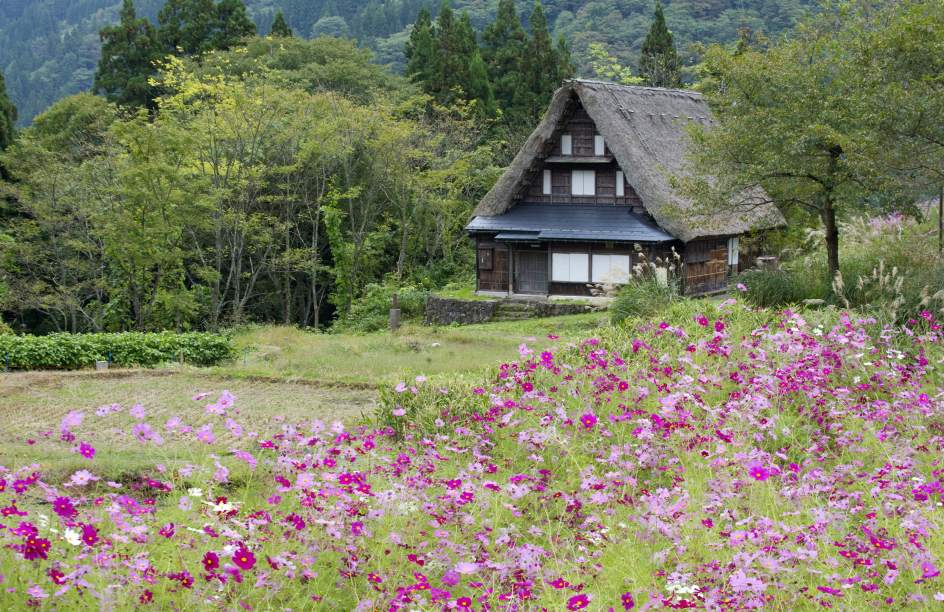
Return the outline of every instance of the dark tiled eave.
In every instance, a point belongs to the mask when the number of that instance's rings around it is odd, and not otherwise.
[[[507,240],[524,239],[546,241],[672,242],[675,238],[651,222],[631,212],[629,207],[608,205],[553,204],[541,203],[519,203],[503,214],[495,216],[476,216],[465,228],[471,233],[499,233],[498,238]]]

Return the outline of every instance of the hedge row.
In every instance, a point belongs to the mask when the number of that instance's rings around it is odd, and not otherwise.
[[[222,334],[193,332],[189,333],[161,332],[157,333],[124,332],[79,334],[60,333],[43,336],[17,335],[0,335],[0,367],[21,370],[64,369],[80,369],[94,366],[96,361],[110,361],[112,365],[121,367],[134,366],[154,366],[165,362],[178,361],[200,366],[214,365],[232,357],[235,352],[230,339]]]

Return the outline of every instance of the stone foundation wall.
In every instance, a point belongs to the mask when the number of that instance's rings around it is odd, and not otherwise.
[[[432,295],[427,298],[425,314],[425,322],[429,325],[469,324],[489,321],[494,315],[498,305],[498,301],[470,301],[432,296]]]
[[[502,300],[465,300],[432,296],[427,297],[425,313],[425,324],[430,325],[471,324],[503,319],[503,305],[514,305],[516,311],[525,314],[517,318],[531,318],[550,317],[577,314],[598,310],[600,308],[590,304],[554,303],[554,302]]]

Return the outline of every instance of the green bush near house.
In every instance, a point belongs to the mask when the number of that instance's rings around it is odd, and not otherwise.
[[[654,315],[664,309],[679,298],[678,290],[671,283],[665,286],[653,278],[641,278],[632,281],[621,288],[609,308],[611,321],[615,326],[632,317],[648,317]]]
[[[363,296],[352,304],[351,309],[345,317],[337,321],[331,329],[334,331],[370,333],[385,329],[388,325],[393,293],[396,292],[401,315],[401,321],[419,320],[424,315],[426,299],[429,292],[425,289],[414,285],[402,285],[398,287],[384,284],[370,284],[365,289]]]
[[[216,365],[229,359],[235,354],[229,337],[223,334],[194,332],[190,333],[161,332],[157,333],[125,332],[78,334],[59,333],[42,336],[18,335],[0,335],[0,358],[5,366],[15,370],[69,370],[93,367],[96,361],[110,361],[112,365],[121,367],[138,366],[154,366],[167,362],[177,361],[200,366]]]
[[[901,322],[917,316],[923,309],[944,315],[944,262],[937,250],[937,239],[933,224],[917,222],[897,215],[887,217],[853,220],[841,227],[844,238],[840,264],[840,275],[836,280],[828,277],[823,251],[816,246],[786,262],[780,270],[750,270],[740,275],[739,282],[746,286],[745,299],[755,306],[773,308],[813,300],[843,308],[852,308],[890,323]],[[811,235],[808,243],[816,245],[818,236]]]

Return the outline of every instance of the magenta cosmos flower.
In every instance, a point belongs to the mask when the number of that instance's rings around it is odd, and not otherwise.
[[[584,428],[589,430],[594,427],[598,420],[596,416],[592,413],[588,412],[581,416],[580,421]]]
[[[584,609],[588,607],[590,602],[590,597],[585,594],[578,594],[568,599],[567,606],[567,610],[571,611]]]
[[[241,570],[249,570],[253,568],[256,562],[254,554],[243,545],[233,553],[233,561]]]

